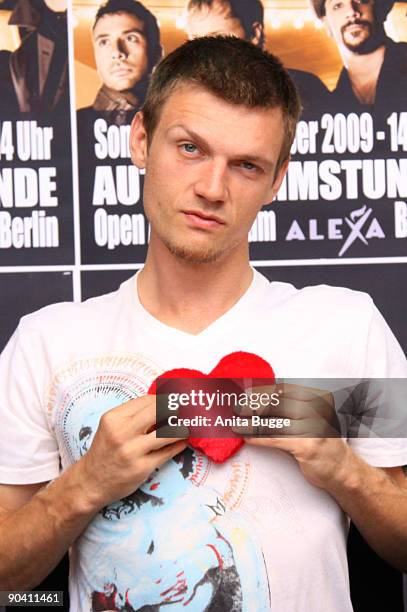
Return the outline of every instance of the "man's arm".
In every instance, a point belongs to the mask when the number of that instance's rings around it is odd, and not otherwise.
[[[80,488],[80,483],[74,470],[70,470],[47,486],[43,483],[37,485],[17,486],[4,485],[0,486],[0,590],[28,590],[40,583],[55,567],[73,542],[83,530],[97,510],[87,505]]]
[[[326,489],[337,501],[342,508],[350,517],[360,532],[373,549],[383,558],[402,572],[407,572],[407,476],[403,471],[403,467],[383,468],[372,467],[351,451],[348,466],[348,474],[333,480]]]
[[[155,469],[187,447],[184,439],[157,438],[154,429],[156,419],[155,397],[147,396],[126,403],[105,413],[102,417],[90,449],[79,461],[71,466],[58,478],[47,485],[10,486],[3,485],[0,489],[0,590],[27,590],[39,584],[50,572],[100,509],[107,505],[132,493],[142,484]]]

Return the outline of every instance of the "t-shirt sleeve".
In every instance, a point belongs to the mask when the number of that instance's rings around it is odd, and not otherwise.
[[[59,456],[57,443],[47,420],[44,402],[47,374],[46,362],[43,345],[38,331],[24,324],[24,318],[0,356],[0,484],[29,484],[48,481],[59,475]]]
[[[361,436],[347,440],[350,445],[366,462],[378,467],[391,467],[407,465],[407,362],[406,357],[394,335],[381,314],[374,304],[370,301],[370,315],[367,325],[366,343],[361,347],[360,360],[360,378],[369,381],[370,393],[370,400],[366,404],[365,420],[369,425],[371,437],[364,437],[365,433],[362,429]]]

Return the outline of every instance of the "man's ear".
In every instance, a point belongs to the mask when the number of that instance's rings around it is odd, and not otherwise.
[[[134,117],[131,125],[130,138],[130,148],[131,158],[134,165],[141,169],[146,168],[147,156],[147,134],[144,125],[142,112],[138,112]]]
[[[252,23],[252,35],[250,41],[250,42],[256,46],[259,46],[263,36],[263,29],[264,31],[263,24],[257,21]]]
[[[291,158],[289,156],[282,164],[277,174],[274,179],[271,189],[272,196],[270,200],[270,201],[273,200],[277,193],[280,188],[287,171],[289,163]]]

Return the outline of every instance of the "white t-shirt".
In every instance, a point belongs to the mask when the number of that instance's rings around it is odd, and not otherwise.
[[[171,328],[152,317],[137,300],[136,276],[122,284],[116,292],[78,304],[65,303],[50,306],[24,318],[0,358],[0,483],[23,484],[52,480],[88,450],[102,413],[106,410],[145,393],[152,381],[165,370],[186,366],[208,374],[223,356],[235,351],[253,352],[269,362],[278,377],[323,378],[407,377],[406,359],[390,330],[367,294],[322,285],[299,290],[288,284],[269,281],[256,271],[251,286],[234,307],[196,336]],[[307,482],[294,459],[283,451],[245,446],[225,464],[214,464],[200,453],[189,449],[165,465],[132,495],[100,511],[72,548],[70,583],[71,609],[76,612],[105,610],[165,610],[169,604],[172,611],[283,612],[344,612],[352,610],[349,592],[346,546],[348,520],[330,495]],[[385,467],[407,464],[406,440],[352,439],[348,441],[369,464]]]

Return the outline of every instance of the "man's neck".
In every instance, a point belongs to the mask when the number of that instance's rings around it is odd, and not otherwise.
[[[154,245],[150,243],[146,264],[138,276],[138,291],[140,302],[149,313],[164,324],[191,334],[198,334],[233,307],[249,287],[254,274],[249,264],[248,249],[238,249],[232,254],[222,257],[219,261],[203,264],[194,264],[181,260],[170,253],[163,244]]]
[[[352,53],[347,50],[343,50],[342,57],[345,66],[348,72],[349,78],[351,82],[353,91],[361,104],[371,105],[375,102],[377,82],[384,59],[385,49],[384,45],[368,54],[358,54]]]

